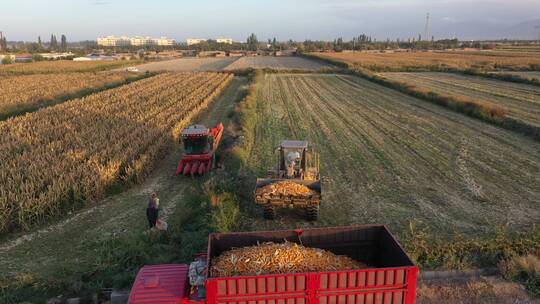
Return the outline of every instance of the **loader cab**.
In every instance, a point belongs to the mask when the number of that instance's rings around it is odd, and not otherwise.
[[[306,168],[306,152],[308,148],[308,144],[307,141],[283,140],[279,146],[276,150],[277,156],[277,170],[279,173],[279,177],[284,178],[297,178],[302,179],[303,174]]]
[[[210,130],[203,125],[193,125],[184,129],[182,133],[182,140],[184,148],[184,153],[188,155],[197,155],[209,153],[211,149],[213,142],[213,138],[210,134]]]
[[[305,154],[307,149],[308,143],[305,141],[283,140],[277,149],[280,165],[279,163],[280,170],[284,170],[288,168],[291,163],[298,167],[303,168],[305,164]]]

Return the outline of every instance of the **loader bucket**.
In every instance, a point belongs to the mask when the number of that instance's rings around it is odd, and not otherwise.
[[[261,178],[257,178],[256,185],[255,189],[257,189],[265,186],[270,184],[282,181],[289,181],[304,185],[311,189],[311,190],[316,191],[320,196],[321,192],[321,185],[320,180],[312,180],[290,179],[283,179]]]

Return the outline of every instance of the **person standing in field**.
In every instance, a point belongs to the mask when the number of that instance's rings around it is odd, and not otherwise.
[[[147,206],[146,213],[150,229],[155,228],[158,217],[159,199],[157,196],[157,193],[153,192]]]

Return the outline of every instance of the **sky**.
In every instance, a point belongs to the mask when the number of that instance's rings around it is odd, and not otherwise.
[[[92,40],[99,36],[120,35],[166,36],[181,41],[189,37],[205,38],[229,37],[242,42],[253,31],[261,41],[274,37],[281,41],[290,39],[297,40],[332,40],[337,37],[348,39],[363,33],[378,39],[415,37],[425,32],[426,12],[430,14],[429,36],[433,35],[436,39],[457,37],[461,39],[490,39],[505,36],[525,36],[512,38],[524,38],[535,39],[540,36],[540,14],[540,0],[362,0],[276,0],[272,1],[256,0],[221,0],[217,1],[203,0],[178,1],[166,0],[11,0],[0,4],[0,29],[9,40],[35,41],[39,35],[43,41],[48,41],[51,34],[66,34],[69,41]]]

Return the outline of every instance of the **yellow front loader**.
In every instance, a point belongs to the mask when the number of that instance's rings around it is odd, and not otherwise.
[[[318,219],[321,196],[320,169],[320,159],[318,153],[311,151],[307,141],[289,140],[283,140],[280,145],[276,150],[277,156],[277,160],[276,167],[269,170],[267,178],[258,178],[254,194],[256,203],[260,205],[264,208],[264,217],[268,219],[274,219],[278,208],[304,209],[306,218],[311,221]]]

